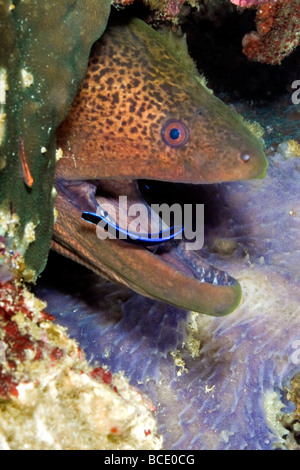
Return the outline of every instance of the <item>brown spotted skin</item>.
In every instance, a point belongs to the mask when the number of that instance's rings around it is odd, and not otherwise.
[[[261,143],[253,136],[237,114],[227,107],[201,84],[197,73],[168,49],[165,39],[142,21],[134,19],[129,24],[111,27],[93,48],[87,73],[69,116],[60,129],[58,137],[58,146],[62,147],[64,156],[58,163],[57,175],[67,179],[116,178],[138,178],[199,183],[238,180],[264,176],[267,166]],[[189,127],[190,137],[186,145],[181,148],[171,148],[162,141],[161,132],[166,121],[173,118],[180,119]],[[250,154],[250,160],[246,163],[239,157],[244,153]]]
[[[119,180],[120,194],[124,194],[125,186],[135,188],[135,179],[141,178],[170,181],[199,183],[246,179],[264,176],[267,164],[260,142],[246,128],[237,114],[228,108],[202,85],[199,77],[191,64],[180,59],[161,35],[139,20],[132,20],[129,24],[110,27],[101,40],[94,45],[87,73],[70,113],[58,132],[58,146],[63,149],[63,157],[59,160],[56,171],[56,185],[58,193],[55,204],[59,214],[54,228],[53,247],[62,254],[68,256],[111,280],[125,284],[141,294],[164,301],[182,308],[212,315],[225,315],[238,305],[241,295],[240,284],[221,286],[200,282],[196,278],[140,246],[135,246],[119,240],[97,240],[95,226],[81,219],[82,210],[97,210],[87,183],[80,180],[100,180],[111,178]],[[182,148],[171,148],[163,141],[161,133],[164,125],[170,119],[181,119],[189,130],[189,140]],[[245,152],[251,159],[245,163],[240,157]],[[124,178],[132,181],[124,185]]]

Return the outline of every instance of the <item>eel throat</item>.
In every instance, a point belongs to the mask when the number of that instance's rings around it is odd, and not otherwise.
[[[169,239],[154,245],[144,236],[142,245],[126,240],[99,237],[98,226],[81,218],[84,212],[94,214],[107,203],[115,209],[115,216],[120,217],[119,196],[126,196],[129,204],[143,204],[149,213],[151,198],[163,203],[167,199],[169,186],[160,183],[159,196],[152,189],[151,182],[164,182],[201,184],[263,177],[268,166],[260,143],[235,112],[228,108],[206,88],[186,50],[183,41],[159,34],[140,20],[135,19],[126,24],[112,25],[93,47],[86,76],[68,116],[58,131],[58,145],[64,152],[57,165],[56,178],[58,216],[55,227],[53,241],[54,248],[111,280],[122,283],[142,294],[180,307],[212,315],[225,315],[238,305],[241,295],[240,284],[226,273],[212,266],[200,257],[199,251],[187,250],[186,240]],[[141,221],[143,234],[148,232],[147,221]],[[145,187],[150,188],[150,199],[145,192]],[[182,203],[178,192],[178,203]]]

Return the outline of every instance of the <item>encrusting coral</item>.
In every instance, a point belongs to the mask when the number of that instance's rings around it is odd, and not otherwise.
[[[42,311],[46,305],[14,281],[0,284],[0,449],[7,449],[131,449],[160,449],[162,442],[161,437],[157,435],[152,403],[138,391],[130,385],[122,374],[113,375],[101,367],[91,367],[87,362],[83,353],[78,347],[77,343],[69,338],[64,328],[54,324],[51,316]]]
[[[1,222],[0,235],[8,250],[24,257],[21,273],[27,280],[34,280],[44,267],[47,259],[54,222],[53,203],[54,198],[53,183],[56,144],[54,131],[64,118],[74,98],[85,70],[91,45],[101,34],[105,28],[110,9],[110,0],[93,0],[72,2],[65,0],[42,2],[35,0],[28,2],[3,0],[0,4],[1,37],[0,46],[0,218]],[[29,222],[31,227],[31,237],[25,235]]]
[[[267,3],[275,3],[278,1],[276,0],[271,0],[273,1],[267,0],[230,0],[231,2],[232,3],[238,6],[245,7],[257,6],[266,4]]]
[[[282,60],[292,52],[299,43],[300,39],[300,5],[299,0],[275,0],[271,1],[257,0],[231,0],[231,2],[239,6],[248,8],[254,6],[258,7],[256,15],[256,25],[257,31],[246,34],[243,40],[243,51],[250,60],[260,62],[271,64],[280,64]]]

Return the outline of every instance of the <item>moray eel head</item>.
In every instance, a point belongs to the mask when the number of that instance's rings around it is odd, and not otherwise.
[[[168,242],[156,249],[111,239],[98,240],[94,226],[81,219],[82,211],[96,212],[96,207],[108,200],[115,205],[119,195],[127,195],[129,203],[146,201],[138,180],[149,180],[195,184],[242,180],[263,177],[267,168],[267,162],[260,143],[234,111],[227,107],[206,88],[186,50],[179,41],[159,34],[140,20],[135,19],[124,25],[113,25],[93,47],[86,76],[68,117],[59,130],[58,145],[63,151],[63,156],[57,164],[56,177],[58,218],[55,227],[53,246],[60,252],[78,261],[110,279],[124,284],[145,295],[165,301],[179,307],[213,315],[223,315],[233,310],[239,302],[241,295],[240,286],[236,280],[201,259],[198,253],[184,250],[185,243]]]

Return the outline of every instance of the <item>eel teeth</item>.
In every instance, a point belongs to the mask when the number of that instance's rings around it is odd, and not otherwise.
[[[177,249],[180,256],[192,269],[196,277],[200,282],[207,283],[215,285],[224,285],[229,286],[235,284],[236,280],[230,276],[227,272],[221,270],[213,266],[205,260],[201,258],[198,254],[193,251],[185,250],[183,246],[179,245]]]

